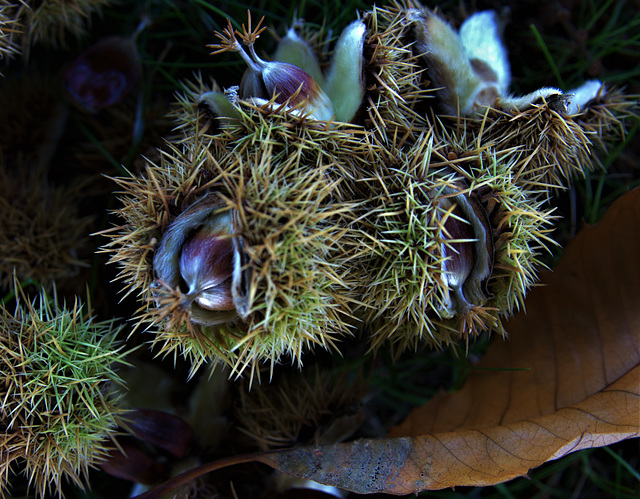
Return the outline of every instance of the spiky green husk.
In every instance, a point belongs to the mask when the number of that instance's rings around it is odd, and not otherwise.
[[[367,238],[372,257],[365,264],[362,294],[366,296],[367,306],[362,308],[374,350],[389,340],[397,352],[424,344],[440,347],[461,337],[468,338],[486,330],[494,330],[504,335],[500,320],[522,305],[527,290],[535,282],[539,256],[545,244],[550,242],[548,234],[552,216],[539,192],[529,191],[520,187],[517,176],[518,156],[511,151],[498,153],[486,147],[475,148],[463,138],[444,140],[426,133],[411,150],[389,152],[368,184],[375,202],[368,203],[363,239]],[[455,195],[469,197],[483,209],[489,224],[493,243],[487,250],[492,261],[491,273],[483,285],[487,291],[485,298],[461,310],[452,311],[448,304],[453,293],[446,283],[442,249],[443,243],[452,248],[455,241],[445,238],[443,225],[448,213],[440,204],[440,199],[449,198],[455,202]]]
[[[118,408],[112,384],[122,384],[114,369],[115,364],[123,362],[125,354],[118,345],[116,338],[119,329],[113,321],[96,322],[79,300],[70,309],[43,294],[30,303],[18,289],[17,304],[13,313],[4,307],[0,307],[0,375],[5,380],[0,391],[2,406],[0,445],[0,496],[5,492],[11,473],[22,471],[38,496],[45,497],[49,491],[60,493],[60,486],[66,478],[81,487],[85,486],[89,469],[99,463],[105,457],[109,440],[115,433],[122,411]]]
[[[414,39],[412,35],[412,20],[407,17],[405,8],[399,4],[381,8],[375,7],[365,15],[364,19],[368,29],[364,50],[365,68],[365,83],[366,93],[364,98],[369,120],[368,127],[377,129],[382,137],[386,137],[386,130],[392,130],[400,136],[411,133],[416,133],[416,128],[425,128],[424,107],[418,105],[427,98],[427,86],[423,79],[423,68],[420,64],[419,54],[415,54],[413,49]]]
[[[371,194],[371,202],[367,209],[363,241],[370,247],[372,254],[366,263],[367,280],[363,282],[362,294],[367,297],[366,308],[362,310],[366,315],[374,349],[387,340],[403,343],[421,340],[436,346],[451,341],[451,333],[437,329],[432,319],[437,318],[448,291],[442,275],[442,258],[440,251],[442,226],[439,216],[445,214],[438,208],[436,200],[447,185],[447,178],[438,178],[443,169],[431,167],[432,156],[442,145],[434,142],[434,135],[424,136],[420,146],[407,153],[397,150],[380,159],[378,170],[368,184]]]
[[[15,173],[9,172],[9,166],[3,164],[0,157],[0,252],[3,256],[0,264],[0,289],[9,289],[14,271],[19,280],[33,279],[48,286],[56,280],[60,286],[65,280],[73,278],[82,267],[88,267],[87,263],[80,259],[84,250],[88,247],[88,235],[92,217],[80,217],[74,203],[78,200],[81,184],[76,184],[64,189],[51,186],[42,172],[34,172],[24,165],[17,164]]]
[[[230,364],[238,375],[248,366],[253,371],[260,361],[278,362],[284,355],[300,363],[303,351],[315,345],[332,348],[336,337],[349,333],[351,321],[345,312],[350,293],[348,257],[342,248],[354,204],[340,187],[340,177],[353,176],[356,162],[366,163],[368,150],[359,130],[329,128],[324,124],[293,117],[285,110],[274,110],[270,104],[261,108],[245,107],[240,110],[240,118],[218,135],[200,134],[165,152],[159,165],[150,164],[141,179],[118,180],[126,194],[119,212],[126,222],[115,230],[106,250],[115,252],[111,259],[122,266],[120,276],[129,292],[136,290],[147,305],[143,313],[145,320],[159,326],[154,342],[161,345],[161,353],[181,353],[190,359],[194,372],[204,361],[219,360]],[[247,303],[237,320],[219,326],[193,325],[181,290],[154,285],[153,252],[169,223],[186,208],[205,196],[218,196],[234,214],[235,238],[241,241],[247,275]]]
[[[251,280],[248,285],[249,307],[247,314],[250,318],[244,338],[234,346],[240,359],[245,365],[259,359],[279,360],[281,353],[300,361],[302,353],[316,343],[324,348],[332,348],[335,337],[348,333],[349,329],[343,316],[349,291],[340,245],[345,229],[340,216],[351,208],[347,205],[333,206],[332,200],[337,183],[328,179],[332,165],[319,158],[311,159],[311,165],[305,164],[304,152],[300,149],[292,155],[274,153],[271,145],[245,156],[244,152],[233,151],[231,159],[239,168],[229,186],[229,192],[243,193],[230,201],[230,207],[238,215],[237,219]],[[266,134],[261,141],[265,144],[277,139]],[[245,172],[247,168],[252,170],[247,179]]]
[[[504,312],[507,316],[522,306],[527,290],[537,282],[537,269],[540,265],[538,258],[548,251],[548,245],[557,244],[549,237],[554,221],[553,210],[547,203],[551,186],[542,182],[534,184],[528,176],[527,166],[531,160],[530,152],[516,146],[512,148],[502,147],[502,143],[486,139],[482,122],[457,118],[454,122],[444,118],[439,123],[438,132],[444,145],[443,151],[450,161],[464,161],[471,155],[477,155],[478,160],[467,167],[464,175],[472,190],[474,196],[485,209],[493,230],[495,255],[492,275],[487,284],[489,292],[494,295],[492,306]]]
[[[481,136],[482,143],[498,150],[503,151],[514,149],[520,151],[521,159],[517,179],[524,188],[536,190],[543,188],[557,187],[565,185],[572,178],[594,168],[594,158],[591,152],[592,141],[586,131],[570,117],[563,114],[557,103],[544,101],[521,111],[507,112],[490,108],[486,112],[484,119],[476,119],[469,122],[475,136]]]
[[[628,120],[637,119],[640,109],[637,96],[627,95],[616,89],[612,89],[588,104],[580,113],[573,115],[564,115],[564,97],[560,96],[534,105],[522,111],[504,111],[488,107],[483,117],[471,119],[441,117],[437,122],[449,130],[465,128],[468,142],[476,141],[481,145],[500,151],[518,151],[519,161],[513,165],[514,181],[521,187],[532,192],[533,197],[549,197],[553,188],[565,186],[574,178],[594,169],[600,162],[596,150],[605,151],[625,137]],[[444,135],[449,135],[445,129]]]
[[[469,171],[473,179],[470,186],[470,191],[485,208],[494,233],[494,243],[495,251],[493,271],[487,282],[487,289],[492,297],[486,305],[497,310],[496,318],[508,316],[518,309],[524,309],[524,301],[527,291],[537,282],[537,270],[541,265],[539,258],[548,251],[548,246],[556,243],[550,237],[554,220],[553,210],[546,202],[546,191],[523,188],[518,178],[520,162],[519,155],[509,151],[499,152],[488,148],[480,157],[480,162],[471,166]]]

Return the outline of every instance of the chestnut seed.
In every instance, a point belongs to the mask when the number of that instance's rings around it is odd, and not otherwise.
[[[470,307],[483,305],[487,298],[482,286],[491,274],[493,265],[493,241],[488,220],[474,199],[464,194],[460,194],[452,197],[446,197],[439,200],[440,209],[444,211],[442,215],[440,235],[441,239],[442,269],[445,276],[444,282],[449,288],[453,295],[446,309],[441,311],[447,317],[462,313]]]
[[[186,454],[192,444],[194,435],[193,429],[182,418],[166,412],[148,409],[139,409],[128,413],[128,418],[127,425],[134,437],[156,447],[167,451],[179,458],[183,458]]]
[[[91,46],[81,53],[67,69],[64,74],[65,85],[68,93],[75,103],[88,111],[93,112],[119,104],[128,96],[140,78],[141,68],[138,52],[133,39],[116,36],[112,36],[104,39]]]
[[[196,296],[195,301],[204,308],[211,310],[230,310],[234,309],[233,299],[231,295],[231,284],[233,272],[233,243],[232,238],[213,233],[210,228],[201,229],[185,243],[181,251],[179,263],[180,273],[188,288],[188,294]]]
[[[167,228],[162,236],[154,257],[153,263],[158,285],[175,289],[186,288],[184,307],[190,308],[191,322],[206,325],[214,325],[232,321],[237,315],[233,294],[233,281],[240,272],[240,258],[238,254],[238,246],[234,241],[233,213],[223,206],[215,196],[211,196],[190,206],[177,217]]]

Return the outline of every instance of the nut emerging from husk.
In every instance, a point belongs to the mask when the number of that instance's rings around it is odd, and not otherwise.
[[[552,219],[550,211],[536,195],[518,187],[517,156],[512,153],[498,153],[487,148],[477,149],[467,143],[457,155],[451,150],[455,137],[444,139],[430,133],[423,135],[413,147],[404,151],[397,149],[380,149],[378,159],[367,179],[360,182],[368,194],[362,218],[361,237],[369,250],[361,262],[363,273],[360,290],[363,305],[359,310],[367,327],[372,347],[376,349],[388,341],[392,343],[396,352],[426,344],[440,346],[462,338],[467,340],[481,332],[491,330],[504,334],[500,321],[520,306],[527,290],[535,281],[535,271]]]
[[[143,322],[156,326],[154,341],[164,353],[181,353],[190,359],[194,372],[203,362],[220,360],[232,366],[236,375],[249,366],[253,371],[259,362],[301,361],[302,352],[316,346],[332,349],[338,337],[353,332],[353,322],[347,302],[354,298],[349,253],[344,250],[355,204],[341,189],[346,169],[355,170],[353,163],[369,162],[366,145],[353,130],[330,129],[303,121],[292,127],[288,112],[275,113],[268,107],[238,106],[238,118],[217,135],[188,137],[164,153],[160,165],[149,164],[142,178],[118,181],[126,191],[119,214],[128,222],[116,229],[108,248],[116,253],[111,260],[122,265],[121,275],[131,290],[137,289],[146,305],[142,311]]]
[[[231,321],[238,316],[232,293],[232,280],[239,281],[241,269],[239,249],[233,239],[233,215],[222,202],[216,202],[216,196],[212,194],[211,198],[196,203],[185,210],[169,225],[162,238],[154,256],[153,265],[158,282],[163,286],[171,288],[186,287],[185,298],[190,306],[191,322],[211,326]]]

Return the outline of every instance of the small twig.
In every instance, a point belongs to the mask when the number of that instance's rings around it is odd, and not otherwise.
[[[261,462],[261,457],[272,454],[275,452],[258,452],[237,456],[231,456],[206,463],[200,466],[186,471],[180,474],[175,476],[150,490],[133,498],[134,499],[156,499],[180,486],[198,478],[208,473],[224,468],[235,465],[253,462]]]

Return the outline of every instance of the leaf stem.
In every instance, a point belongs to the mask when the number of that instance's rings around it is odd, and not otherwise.
[[[260,458],[264,456],[273,454],[275,452],[256,452],[237,456],[230,456],[206,463],[202,465],[184,472],[173,477],[152,489],[133,498],[134,499],[156,499],[184,484],[196,479],[205,474],[225,468],[230,466],[252,462],[262,462]]]

